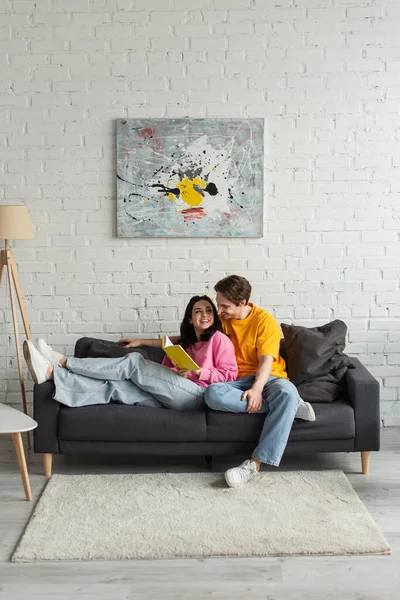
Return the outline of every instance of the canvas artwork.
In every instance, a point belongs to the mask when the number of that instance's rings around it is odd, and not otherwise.
[[[117,235],[122,237],[261,237],[263,229],[263,119],[118,119],[117,124]]]

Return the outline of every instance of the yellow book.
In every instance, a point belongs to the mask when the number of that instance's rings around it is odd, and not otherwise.
[[[199,370],[200,368],[180,345],[173,345],[171,341],[168,336],[164,335],[162,338],[162,348],[168,356],[175,364],[178,368],[185,369],[189,371]]]

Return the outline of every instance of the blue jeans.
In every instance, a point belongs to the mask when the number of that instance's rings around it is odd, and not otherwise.
[[[265,413],[266,416],[258,444],[251,456],[261,462],[275,466],[279,466],[300,401],[300,397],[295,386],[289,381],[280,377],[270,376],[262,392],[262,405],[258,413]],[[232,382],[211,384],[206,390],[205,397],[206,404],[212,409],[229,412],[242,413],[247,412],[247,400],[241,400],[243,392],[251,388],[255,380],[255,376],[247,376]]]
[[[54,373],[55,392],[54,399],[68,406],[75,407],[109,403],[111,400],[126,404],[140,404],[144,406],[182,410],[197,410],[204,407],[204,394],[205,388],[179,375],[174,371],[160,364],[144,359],[140,353],[131,353],[121,358],[68,358],[67,369],[55,366]]]

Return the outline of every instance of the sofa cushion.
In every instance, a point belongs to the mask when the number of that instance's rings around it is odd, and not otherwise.
[[[142,348],[126,348],[114,342],[107,344],[102,340],[94,340],[89,347],[87,357],[94,358],[119,358],[124,356],[130,353],[137,353],[141,354],[144,358],[148,358],[147,354],[146,349]]]
[[[117,343],[112,341],[93,338],[81,338],[76,342],[74,356],[77,358],[118,358],[126,355],[132,352],[138,352],[144,356],[144,358],[148,358],[146,348],[125,348]]]
[[[295,419],[288,441],[326,440],[333,439],[350,439],[355,437],[355,430],[354,411],[351,405],[343,400],[339,400],[334,403],[321,403],[314,406],[316,417],[316,422],[307,422],[299,419]],[[238,414],[209,410],[207,414],[207,441],[218,442],[247,442],[251,441],[257,444],[265,419],[265,415],[242,413]]]
[[[59,412],[59,425],[58,436],[60,440],[99,441],[119,441],[168,442],[197,442],[206,440],[206,420],[205,411],[182,411],[136,406],[130,406],[113,403],[105,405],[95,405],[76,408],[62,407]]]
[[[343,353],[347,328],[343,321],[336,320],[321,326],[312,328],[283,324],[281,325],[285,341],[288,373],[291,381],[296,385],[303,400],[313,402],[331,402],[344,392],[341,382],[344,375],[351,363],[351,359]]]
[[[139,352],[144,358],[160,363],[165,355],[161,348],[142,347],[132,348],[125,348],[117,343],[112,341],[93,338],[82,337],[76,342],[74,354],[75,358],[85,358],[89,357],[94,358],[118,358],[133,352]]]

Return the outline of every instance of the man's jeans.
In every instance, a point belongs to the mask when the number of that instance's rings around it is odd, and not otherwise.
[[[258,444],[251,456],[261,462],[275,466],[279,466],[300,401],[300,397],[295,386],[289,381],[279,377],[271,376],[263,389],[262,398],[262,405],[258,413],[265,413],[266,417]],[[247,400],[241,400],[243,392],[250,389],[255,380],[255,376],[248,376],[233,382],[211,384],[206,390],[205,402],[212,409],[229,412],[242,413],[247,412]]]
[[[67,369],[55,366],[54,373],[55,392],[54,399],[68,406],[74,407],[108,403],[112,400],[125,404],[140,404],[144,406],[171,408],[181,410],[197,410],[204,406],[204,394],[205,388],[179,375],[174,371],[157,363],[144,359],[140,353],[132,353],[120,358],[69,358],[67,362]]]

